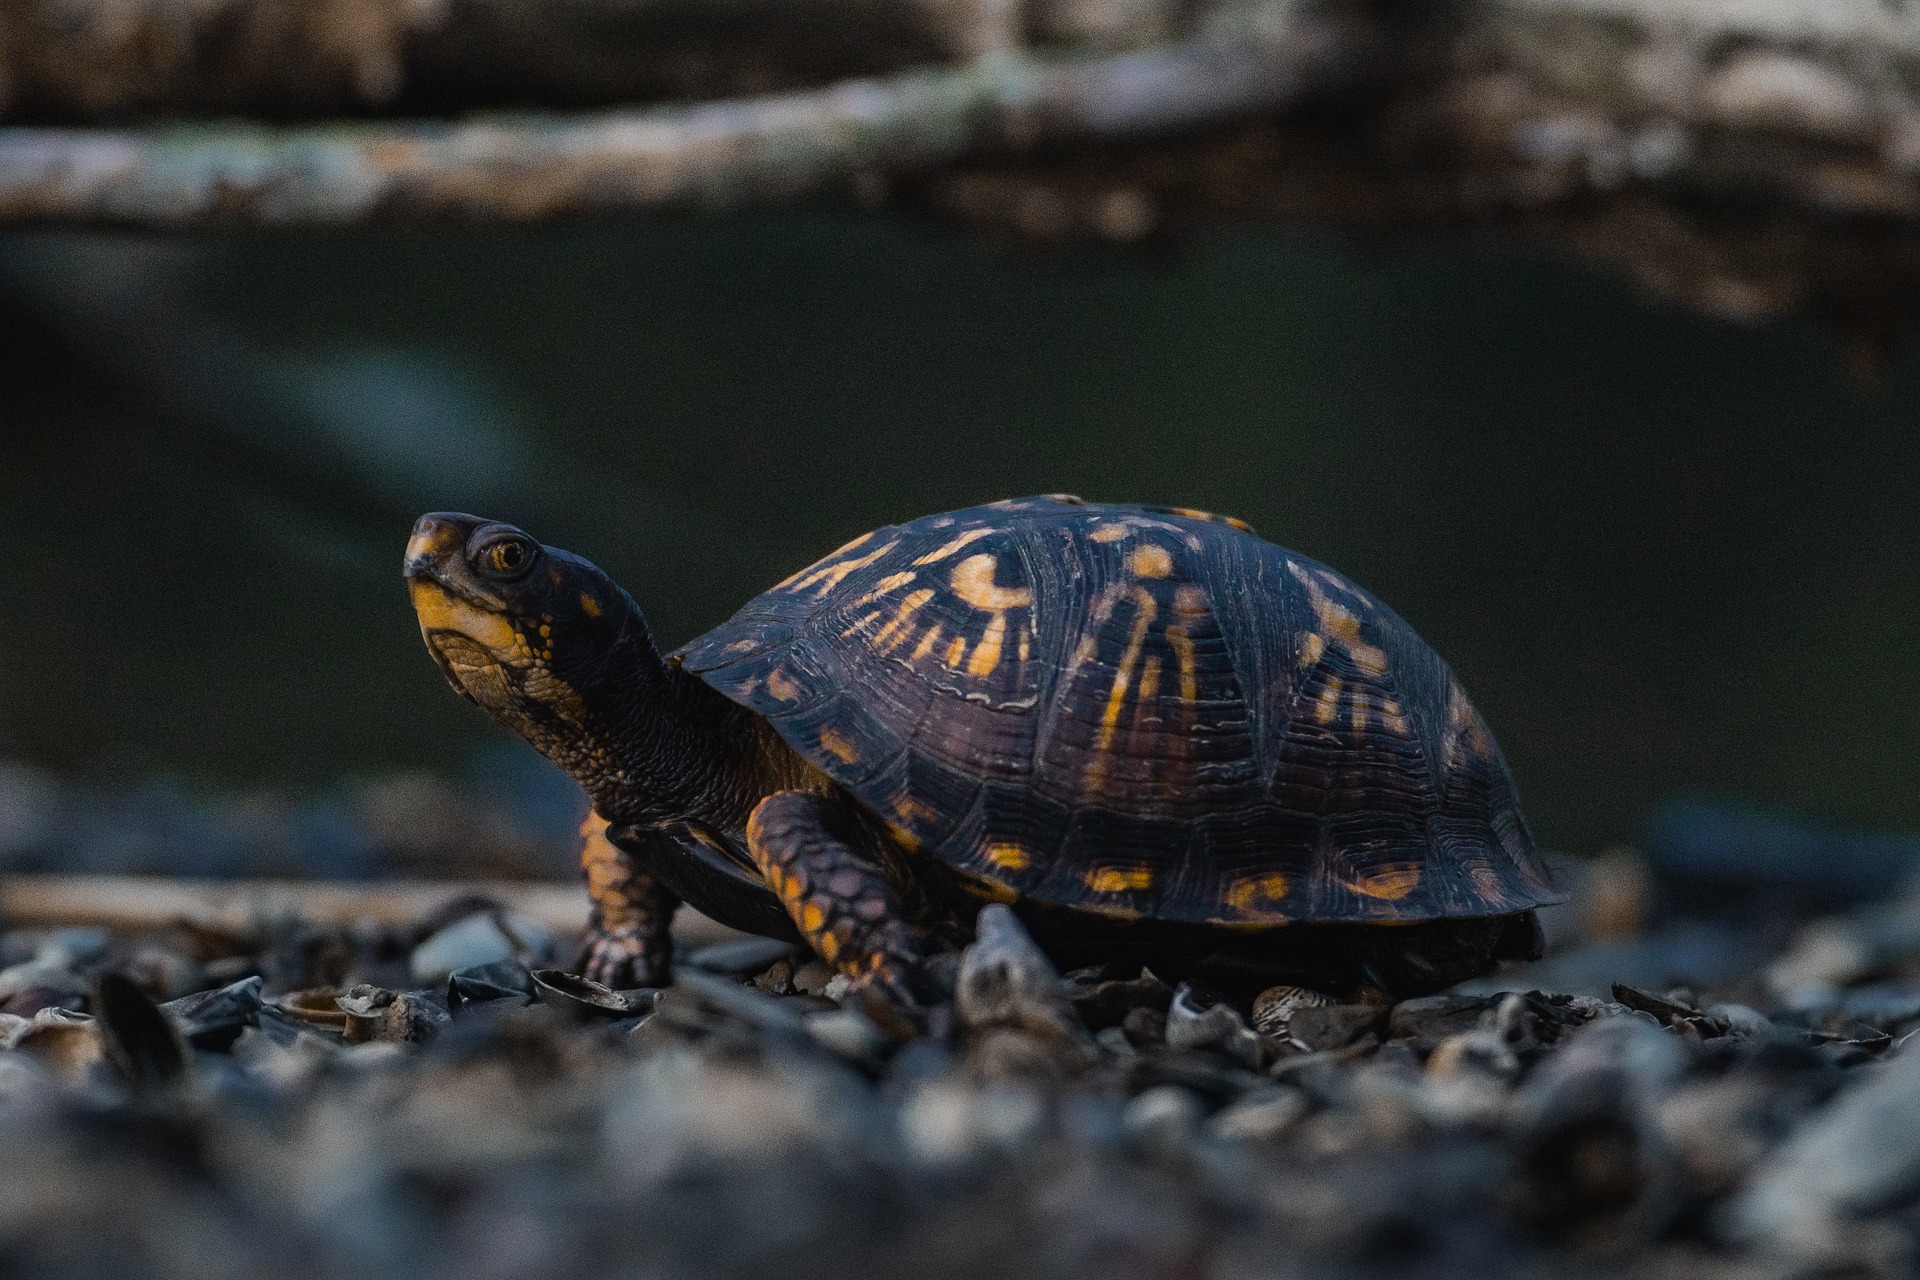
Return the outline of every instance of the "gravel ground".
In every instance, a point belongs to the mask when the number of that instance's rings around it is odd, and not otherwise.
[[[818,963],[757,938],[693,952],[670,989],[610,993],[557,972],[569,941],[479,900],[455,900],[412,928],[319,929],[289,918],[238,931],[181,925],[138,939],[82,929],[0,932],[0,1276],[458,1278],[731,1275],[1219,1277],[1461,1274],[1725,1276],[1913,1272],[1920,1219],[1920,1053],[1900,1051],[1920,1019],[1920,900],[1869,901],[1805,919],[1751,904],[1721,917],[1677,914],[1657,868],[1621,853],[1582,870],[1575,903],[1550,922],[1555,948],[1541,964],[1401,1004],[1337,1005],[1281,988],[1240,1009],[1142,973],[1056,972],[1004,908],[983,912],[978,941],[947,965],[955,996],[918,1030],[864,1010]]]

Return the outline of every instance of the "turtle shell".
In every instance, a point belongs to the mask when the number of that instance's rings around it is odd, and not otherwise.
[[[1063,495],[1000,502],[872,531],[790,577],[675,655],[684,668],[767,719],[790,746],[874,812],[906,847],[935,857],[987,894],[1130,918],[1256,926],[1301,922],[1422,920],[1498,916],[1559,900],[1518,809],[1510,774],[1490,733],[1444,661],[1393,611],[1331,569],[1259,538],[1244,523],[1185,509],[1093,504]]]

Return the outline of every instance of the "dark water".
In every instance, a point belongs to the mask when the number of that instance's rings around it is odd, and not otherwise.
[[[1507,750],[1543,842],[1579,850],[1627,836],[1648,806],[1671,791],[1708,790],[1870,825],[1920,826],[1920,522],[1920,366],[1904,358],[1872,386],[1850,379],[1837,344],[1808,328],[1742,329],[1648,308],[1621,290],[1549,271],[1414,252],[1371,257],[1307,235],[1218,240],[1170,263],[1022,263],[915,228],[818,216],[613,229],[205,240],[167,245],[14,241],[0,374],[7,457],[0,467],[0,624],[10,638],[0,702],[0,749],[80,775],[314,781],[346,773],[458,764],[489,732],[423,657],[396,574],[411,513],[451,505],[518,520],[616,571],[676,643],[799,565],[876,523],[1011,494],[1048,491],[1214,508],[1350,573],[1406,615],[1458,669]]]

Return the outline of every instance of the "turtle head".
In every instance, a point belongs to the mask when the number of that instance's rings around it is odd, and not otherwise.
[[[461,513],[431,513],[418,519],[407,547],[404,574],[426,646],[453,688],[581,778],[605,759],[601,709],[618,704],[617,686],[660,665],[637,606],[607,575],[585,559],[542,544],[515,526]]]

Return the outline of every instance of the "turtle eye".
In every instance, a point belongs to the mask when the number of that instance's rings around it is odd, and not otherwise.
[[[508,535],[491,539],[475,550],[473,558],[476,569],[485,576],[501,580],[509,580],[519,577],[531,567],[536,556],[536,548],[524,537]]]

